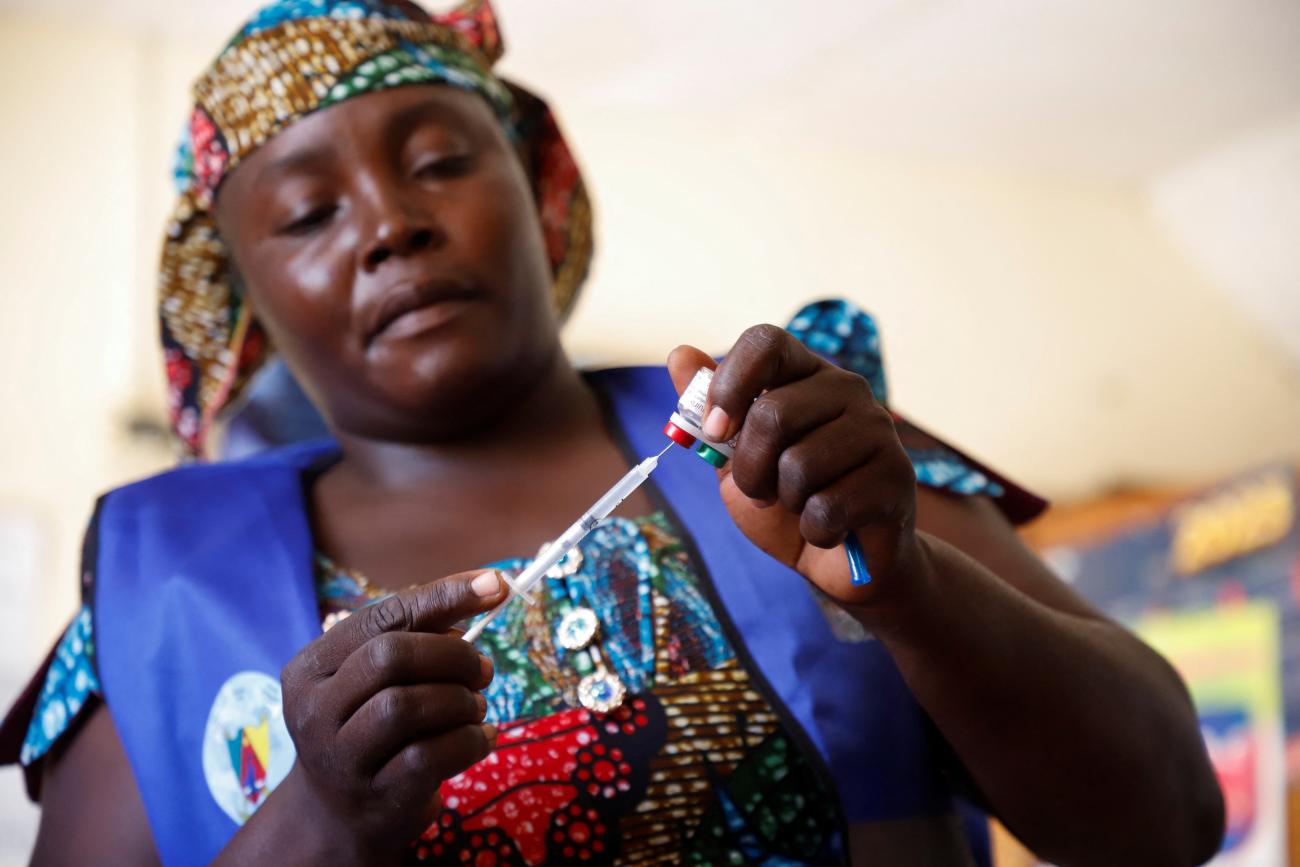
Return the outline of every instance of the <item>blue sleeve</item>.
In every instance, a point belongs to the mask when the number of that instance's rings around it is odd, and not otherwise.
[[[18,764],[25,769],[29,793],[36,799],[39,791],[39,774],[34,773],[35,766],[62,739],[69,737],[80,717],[84,716],[102,696],[95,656],[95,643],[91,602],[98,543],[99,505],[86,532],[82,550],[82,604],[46,659],[0,724],[0,764]]]
[[[72,726],[80,713],[95,699],[101,697],[101,690],[94,664],[94,642],[90,605],[83,604],[57,643],[44,677],[20,750],[19,763],[26,768],[44,756]]]
[[[1045,501],[1013,483],[897,414],[893,414],[899,438],[915,469],[918,484],[962,496],[982,495],[991,498],[1013,523],[1024,523],[1047,507]],[[879,330],[873,317],[850,301],[839,299],[814,301],[800,309],[790,321],[787,330],[821,357],[866,379],[877,401],[888,407],[889,397]]]
[[[888,405],[887,383],[885,377],[879,332],[873,317],[848,300],[832,299],[810,303],[797,312],[785,329],[819,355],[837,365],[860,375],[867,380],[876,399],[884,405]]]

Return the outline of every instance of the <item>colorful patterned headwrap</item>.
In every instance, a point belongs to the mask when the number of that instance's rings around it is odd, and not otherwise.
[[[172,427],[190,457],[202,457],[218,411],[233,401],[271,351],[265,335],[232,281],[227,251],[217,231],[213,207],[222,179],[254,150],[301,117],[355,96],[401,85],[439,83],[477,92],[491,105],[517,147],[531,182],[554,279],[554,301],[561,314],[568,312],[587,273],[592,253],[591,210],[580,173],[547,105],[539,98],[491,71],[505,49],[489,0],[468,0],[449,12],[433,16],[408,0],[278,0],[263,8],[240,30],[194,86],[195,105],[178,153],[175,173],[179,195],[163,245],[160,280],[160,312]]]

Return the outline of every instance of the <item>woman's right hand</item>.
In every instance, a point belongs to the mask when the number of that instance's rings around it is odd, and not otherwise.
[[[289,807],[300,828],[321,827],[335,855],[346,860],[349,849],[367,863],[400,862],[409,844],[435,820],[440,807],[439,784],[487,756],[495,745],[496,730],[483,723],[487,703],[481,692],[493,678],[492,663],[462,639],[453,625],[502,601],[504,588],[496,572],[456,574],[394,595],[354,613],[306,646],[281,672],[285,721],[297,750],[296,764],[266,806],[279,798],[278,813]]]

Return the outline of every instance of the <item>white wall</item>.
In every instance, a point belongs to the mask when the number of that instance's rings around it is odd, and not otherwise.
[[[6,192],[0,212],[0,406],[5,407],[0,433],[0,513],[7,519],[5,538],[31,538],[36,561],[30,569],[0,571],[10,583],[38,577],[35,587],[0,586],[0,599],[27,600],[23,617],[8,618],[0,640],[0,701],[7,702],[44,651],[75,603],[80,530],[96,493],[136,469],[116,432],[126,398],[138,388],[130,376],[136,356],[129,327],[132,299],[140,294],[137,254],[138,47],[127,38],[0,18],[0,118],[0,188]],[[14,805],[21,797],[14,772],[4,771],[0,788],[0,863],[25,863],[30,814]]]
[[[123,373],[132,353],[121,338],[123,301],[132,295],[135,148],[134,47],[128,41],[5,22],[0,29],[0,71],[7,85],[1,90],[0,181],[6,204],[0,211],[0,399],[6,422],[0,426],[0,513],[7,519],[6,539],[20,533],[31,539],[37,560],[27,569],[3,572],[8,583],[40,578],[38,587],[0,586],[3,599],[28,599],[29,611],[0,636],[0,697],[7,701],[18,688],[17,678],[36,661],[54,631],[56,618],[66,615],[76,583],[77,526],[88,512],[92,492],[113,477],[110,434],[115,404],[127,387]],[[5,771],[0,788],[0,861],[21,863],[29,814],[13,806],[20,796],[13,771]],[[95,69],[99,93],[88,99],[86,74]]]
[[[1300,385],[1296,371],[1225,298],[1211,275],[1166,238],[1137,187],[838,148],[823,130],[716,124],[666,110],[626,111],[582,103],[563,115],[594,189],[599,223],[597,270],[567,335],[575,356],[600,361],[656,361],[680,341],[720,351],[749,323],[782,320],[807,298],[846,294],[877,314],[882,325],[893,394],[900,408],[1016,477],[1056,497],[1079,497],[1119,483],[1198,482],[1271,459],[1300,460]],[[158,237],[170,202],[169,155],[186,108],[185,86],[216,45],[120,34],[0,16],[0,190],[0,407],[0,514],[39,528],[35,586],[0,586],[0,599],[31,599],[20,629],[0,635],[0,703],[6,702],[76,604],[76,546],[95,494],[167,463],[166,451],[128,442],[122,431],[131,414],[162,412],[151,294]],[[0,864],[21,861],[27,841],[10,823],[30,830],[30,813],[15,812],[16,779],[0,774]],[[1244,208],[1235,231],[1244,236],[1267,215]]]
[[[1300,110],[1234,137],[1160,175],[1148,186],[1147,195],[1153,213],[1191,260],[1201,265],[1218,283],[1229,290],[1253,321],[1291,355],[1294,364],[1300,365],[1300,221]]]
[[[805,299],[823,295],[847,295],[875,313],[881,322],[894,400],[900,408],[1021,479],[1057,497],[1079,497],[1116,484],[1202,480],[1270,459],[1300,456],[1300,376],[1165,237],[1135,189],[849,152],[798,135],[762,141],[657,115],[573,119],[598,199],[602,251],[595,279],[569,331],[572,345],[613,359],[654,359],[680,341],[722,350],[747,323],[782,320]]]

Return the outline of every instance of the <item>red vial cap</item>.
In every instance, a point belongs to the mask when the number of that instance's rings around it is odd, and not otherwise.
[[[678,444],[688,448],[692,447],[696,443],[696,438],[687,432],[679,428],[671,422],[666,423],[663,429],[665,435]]]

